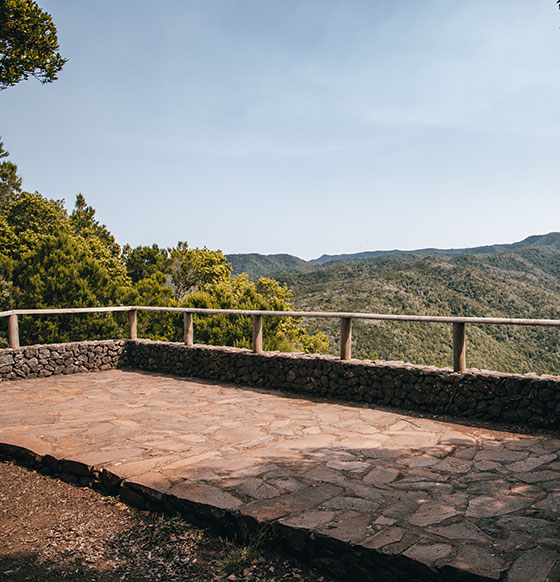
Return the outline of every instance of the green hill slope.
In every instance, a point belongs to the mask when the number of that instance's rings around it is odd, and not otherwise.
[[[313,267],[304,260],[292,255],[284,254],[265,255],[256,253],[251,253],[247,254],[231,254],[226,256],[227,261],[232,264],[234,274],[247,273],[251,279],[257,279],[263,276],[267,277],[279,273],[304,272],[311,270]]]
[[[294,290],[296,307],[307,310],[478,316],[491,317],[560,318],[560,251],[552,247],[536,247],[527,245],[519,250],[484,257],[465,255],[450,258],[429,256],[395,256],[366,261],[334,262],[308,273],[277,276]],[[556,328],[505,326],[467,326],[467,363],[469,367],[513,372],[560,373],[560,330]],[[354,357],[406,361],[447,367],[451,362],[451,326],[443,324],[368,322],[354,321],[353,351]],[[328,333],[331,352],[338,353],[339,322],[327,320],[310,320],[307,325],[311,331],[322,330]]]

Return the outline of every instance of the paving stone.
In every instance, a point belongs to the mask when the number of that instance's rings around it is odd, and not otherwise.
[[[330,509],[351,510],[363,512],[367,512],[369,514],[374,512],[379,508],[379,504],[370,500],[357,497],[348,497],[339,495],[323,503],[321,507]]]
[[[560,486],[560,472],[556,471],[545,470],[541,471],[535,471],[527,473],[518,473],[514,474],[515,478],[519,479],[521,481],[528,483],[555,482],[556,486]]]
[[[535,504],[535,507],[555,516],[560,513],[560,493],[555,492],[547,495],[545,499]]]
[[[454,456],[461,459],[468,460],[473,460],[475,456],[477,451],[477,447],[460,447],[455,451]]]
[[[198,503],[227,510],[234,510],[239,508],[242,504],[241,500],[226,492],[216,487],[204,484],[183,482],[172,487],[169,492],[179,498]]]
[[[466,517],[481,518],[494,517],[508,514],[531,505],[531,501],[525,498],[515,497],[509,497],[504,495],[499,497],[482,496],[472,499],[469,503],[466,513]]]
[[[527,458],[530,453],[526,451],[504,450],[496,450],[482,449],[477,451],[474,459],[478,460],[500,462],[504,462],[508,463],[523,460]]]
[[[193,454],[183,454],[182,458],[176,460],[176,461],[168,463],[164,466],[166,470],[182,469],[188,467],[192,465],[200,464],[202,462],[215,457],[219,457],[220,453],[217,451],[210,451],[204,453],[192,455]]]
[[[406,482],[399,481],[391,484],[392,489],[407,491],[421,491],[444,492],[450,492],[454,489],[450,484],[439,482],[426,481]]]
[[[467,490],[469,494],[488,495],[499,497],[510,493],[513,486],[512,484],[499,476],[491,476],[487,479],[483,481],[482,480],[476,481],[469,485]]]
[[[172,485],[171,481],[164,475],[154,471],[142,475],[138,475],[126,481],[129,483],[139,485],[146,488],[155,490],[160,493],[168,493],[171,491]]]
[[[424,454],[413,456],[414,457],[409,456],[403,457],[398,460],[399,464],[410,468],[421,467],[429,467],[435,465],[441,461],[441,459],[432,455]]]
[[[301,513],[284,518],[279,520],[279,523],[292,527],[305,529],[313,531],[317,530],[333,520],[336,515],[336,511],[322,510],[314,510],[310,511],[305,511]]]
[[[480,471],[495,471],[502,468],[502,465],[498,462],[482,460],[483,461],[478,461],[474,463],[474,467]]]
[[[432,566],[439,562],[450,555],[453,549],[452,545],[446,544],[433,544],[419,543],[414,545],[404,552],[404,555],[413,560]]]
[[[357,481],[351,480],[347,480],[344,484],[344,486],[348,495],[362,498],[381,503],[386,499],[386,492],[383,490],[370,485],[364,485]]]
[[[544,496],[545,495],[544,491],[540,488],[536,486],[525,484],[521,484],[517,485],[511,485],[509,493],[513,495],[521,495],[525,496],[530,497],[536,500]]]
[[[548,577],[554,567],[560,560],[560,553],[543,548],[536,548],[523,553],[513,564],[508,573],[507,582],[555,582]]]
[[[372,549],[380,549],[388,545],[401,541],[406,533],[406,529],[399,527],[390,527],[376,534],[361,541],[359,545]]]
[[[518,555],[520,551],[532,549],[535,547],[536,542],[536,538],[529,533],[521,531],[514,531],[504,538],[499,538],[495,541],[500,551],[507,553],[514,552]]]
[[[339,519],[333,521],[331,526],[324,526],[319,529],[319,533],[327,534],[330,537],[346,542],[355,542],[365,537],[369,532],[369,528],[372,517],[367,514],[362,514],[354,512],[349,512],[346,514],[342,514]]]
[[[273,499],[249,503],[244,506],[242,512],[261,521],[268,520],[273,520],[291,513],[299,513],[306,509],[311,509],[320,505],[326,501],[340,495],[344,489],[325,482],[314,487],[310,487],[288,494],[283,495]]]
[[[311,469],[303,474],[302,477],[310,481],[331,483],[338,484],[342,484],[346,482],[347,478],[340,472],[333,469],[330,469],[324,466],[318,466]]]
[[[354,473],[363,473],[371,468],[371,465],[368,463],[356,461],[329,461],[326,466],[332,469],[342,471],[348,471]]]
[[[551,461],[556,460],[557,456],[556,454],[548,454],[540,456],[536,457],[533,457],[520,461],[510,464],[507,467],[509,471],[519,473],[523,473],[532,471],[538,467],[551,462]]]
[[[477,443],[476,438],[468,434],[457,431],[446,431],[441,435],[440,440],[441,444],[456,445],[476,445]]]
[[[449,481],[450,476],[443,471],[440,471],[435,467],[431,468],[410,468],[407,472],[409,477],[405,477],[398,482],[405,482],[408,480],[412,482],[415,481],[438,481],[445,482]]]
[[[506,565],[500,557],[494,555],[489,551],[480,546],[470,545],[463,545],[459,547],[456,557],[449,563],[454,567],[474,574],[479,576],[483,576],[492,580],[500,580],[502,573],[506,569]]]
[[[382,516],[378,518],[373,522],[373,525],[380,526],[388,526],[396,524],[396,520],[394,519]]]
[[[435,470],[442,471],[446,471],[454,473],[465,473],[469,471],[472,465],[472,462],[454,458],[448,457],[433,467]]]
[[[461,513],[454,507],[437,502],[432,503],[427,503],[421,506],[420,509],[408,518],[409,523],[416,526],[423,527],[444,521]]]
[[[279,495],[279,491],[274,487],[266,483],[261,479],[254,477],[249,477],[247,478],[241,478],[220,480],[222,485],[230,488],[235,495],[239,493],[258,499],[270,499]]]
[[[560,536],[560,525],[556,520],[550,521],[544,519],[522,516],[506,516],[495,521],[496,525],[506,531],[510,532],[516,530],[527,532],[535,536],[547,535],[550,534]]]
[[[444,537],[450,540],[465,541],[472,541],[487,544],[493,539],[474,524],[464,519],[463,521],[445,526],[434,527],[425,529],[429,533]]]
[[[405,434],[401,433],[397,434],[384,442],[384,446],[389,449],[396,449],[400,450],[404,449],[417,450],[422,450],[436,445],[438,441],[438,435],[433,433],[425,433],[415,432],[413,433]]]
[[[89,452],[84,452],[80,453],[80,461],[90,466],[105,465],[110,463],[114,466],[122,466],[124,462],[128,459],[136,457],[145,453],[145,450],[140,448],[120,448],[122,449],[102,450],[97,450]],[[145,472],[158,465],[149,462],[155,459],[145,459],[141,461],[144,465],[143,470],[138,473]]]
[[[307,484],[295,478],[291,478],[279,479],[272,479],[271,483],[278,491],[283,492],[294,492],[307,487]]]
[[[362,483],[382,487],[387,485],[393,481],[399,476],[400,470],[392,468],[384,467],[375,467],[366,475],[362,479]]]

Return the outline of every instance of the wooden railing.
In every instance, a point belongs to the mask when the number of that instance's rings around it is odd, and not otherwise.
[[[453,325],[453,368],[455,372],[463,372],[466,368],[466,339],[465,324],[485,324],[560,327],[560,320],[470,317],[436,316],[384,314],[339,312],[275,311],[162,307],[140,306],[115,306],[111,307],[35,309],[22,309],[0,312],[0,317],[8,317],[8,342],[10,348],[19,348],[18,315],[51,315],[112,312],[128,312],[130,339],[137,339],[137,319],[139,311],[183,312],[184,322],[184,341],[187,346],[193,346],[193,314],[226,314],[251,316],[253,321],[252,340],[252,348],[255,353],[263,353],[263,317],[335,318],[341,321],[340,350],[340,359],[345,360],[351,359],[352,319],[369,320],[434,323],[447,323]]]

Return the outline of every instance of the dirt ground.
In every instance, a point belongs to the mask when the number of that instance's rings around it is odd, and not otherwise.
[[[9,462],[0,462],[0,580],[55,582],[59,580],[111,582],[162,581],[237,581],[271,582],[291,581],[308,582],[333,582],[333,580],[294,561],[263,549],[263,539],[247,539],[241,544],[222,539],[189,524],[179,517],[164,516],[131,508],[115,498],[105,496],[91,489],[78,487]]]

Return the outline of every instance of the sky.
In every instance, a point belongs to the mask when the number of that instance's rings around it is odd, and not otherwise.
[[[554,0],[275,0],[97,0],[93,2],[38,0],[56,23],[61,51],[68,61],[56,82],[43,86],[33,78],[0,92],[0,136],[23,177],[23,189],[66,201],[69,210],[80,192],[121,244],[173,246],[179,241],[232,253],[290,253],[309,260],[320,255],[396,248],[465,247],[518,241],[528,236],[560,230],[560,12]]]

